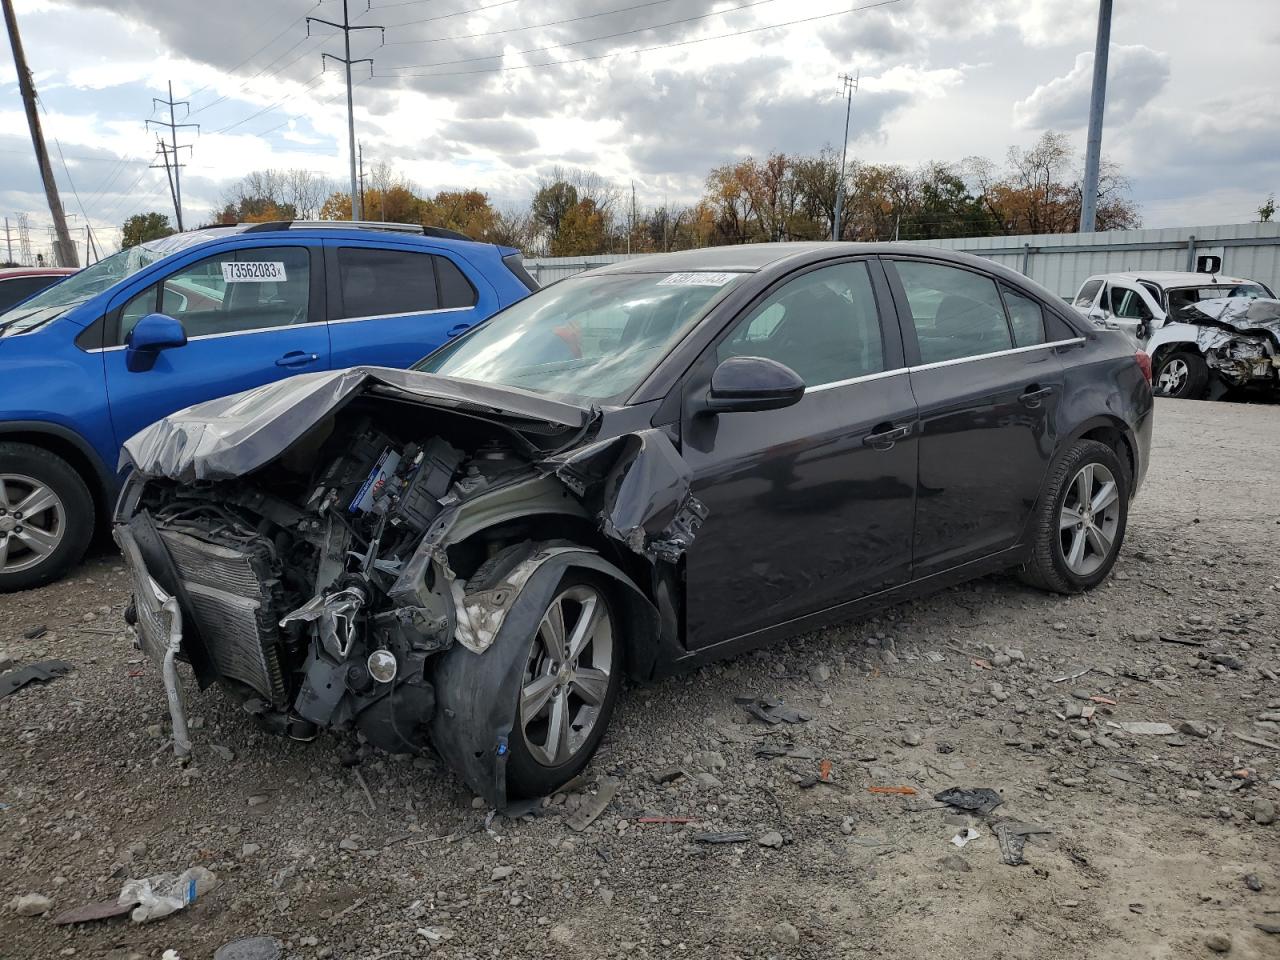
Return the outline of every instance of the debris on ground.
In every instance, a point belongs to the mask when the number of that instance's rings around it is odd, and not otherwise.
[[[137,904],[130,917],[134,922],[144,923],[159,919],[183,909],[214,888],[218,882],[217,877],[204,867],[195,866],[178,875],[170,874],[158,874],[138,880],[131,880],[125,883],[118,897],[119,904]]]
[[[238,938],[223,945],[214,954],[213,960],[278,960],[283,954],[283,944],[273,936],[247,936]]]
[[[955,835],[950,842],[959,848],[963,848],[970,842],[978,838],[980,835],[978,831],[972,828],[965,828]]]
[[[914,787],[903,785],[881,786],[877,785],[873,785],[866,788],[871,794],[890,795],[915,796],[919,793]]]
[[[1003,863],[1012,866],[1018,866],[1026,863],[1023,853],[1028,836],[1053,833],[1050,828],[1034,824],[1011,821],[1002,821],[993,828],[999,842]]]
[[[599,817],[613,800],[619,790],[620,782],[614,777],[602,777],[598,785],[596,793],[585,797],[577,809],[566,821],[568,826],[576,832],[582,832]]]
[[[26,666],[0,675],[0,699],[10,696],[23,687],[33,682],[46,683],[70,673],[74,668],[71,664],[58,660],[48,660]]]
[[[137,904],[133,902],[122,903],[117,900],[108,900],[86,904],[65,910],[54,917],[52,921],[55,925],[65,925],[91,922],[121,916],[129,912]]]
[[[694,834],[692,838],[695,842],[714,845],[744,843],[751,839],[751,834],[741,831],[726,831],[724,832],[706,832]]]
[[[1138,735],[1169,736],[1177,732],[1172,725],[1162,722],[1116,722],[1108,721],[1107,726],[1119,729],[1129,734]]]
[[[736,698],[736,702],[752,717],[766,724],[775,725],[780,723],[795,724],[806,722],[812,719],[811,715],[798,709],[788,706],[780,699],[769,697],[761,698],[748,697],[744,698]]]
[[[956,809],[983,815],[990,813],[1004,802],[1003,797],[995,790],[988,788],[965,788],[953,787],[935,794],[934,800]]]
[[[43,638],[47,633],[47,626],[42,624],[32,627],[23,632],[23,639],[32,640]]]

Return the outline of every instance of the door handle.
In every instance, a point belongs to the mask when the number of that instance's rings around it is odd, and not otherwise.
[[[1033,384],[1026,389],[1019,397],[1020,401],[1026,406],[1030,408],[1038,408],[1041,404],[1042,400],[1052,394],[1054,388],[1048,387],[1042,388],[1035,384]]]
[[[895,426],[888,423],[878,425],[871,433],[864,437],[863,443],[877,450],[886,451],[892,448],[897,441],[908,438],[912,432],[911,425]]]
[[[449,329],[446,335],[448,338],[452,338],[468,330],[473,325],[470,323],[459,323]]]
[[[276,366],[290,369],[302,367],[318,361],[318,354],[299,351],[292,351],[287,353],[275,361]]]

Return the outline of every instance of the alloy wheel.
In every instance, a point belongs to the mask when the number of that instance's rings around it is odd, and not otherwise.
[[[530,754],[542,766],[559,767],[572,759],[587,743],[607,697],[614,663],[614,632],[611,613],[602,593],[590,585],[578,584],[557,594],[543,617],[533,641],[521,689],[519,709],[522,735]]]
[[[1087,578],[1107,562],[1114,548],[1121,512],[1118,486],[1111,471],[1101,463],[1087,463],[1079,470],[1068,487],[1060,513],[1060,543],[1066,566],[1076,575]]]
[[[66,513],[62,501],[49,486],[36,479],[18,474],[0,474],[0,573],[14,573],[32,568],[43,562],[56,550],[66,534]]]
[[[1190,371],[1186,362],[1180,358],[1173,358],[1162,367],[1157,384],[1158,391],[1163,395],[1173,395],[1181,391],[1190,376]]]

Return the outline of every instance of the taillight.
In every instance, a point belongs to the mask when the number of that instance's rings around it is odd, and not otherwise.
[[[1153,383],[1153,369],[1151,357],[1146,352],[1139,350],[1135,355],[1136,362],[1149,386]]]

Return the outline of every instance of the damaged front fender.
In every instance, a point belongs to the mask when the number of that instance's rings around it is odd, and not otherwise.
[[[508,801],[506,767],[512,736],[520,736],[517,726],[519,692],[533,636],[565,573],[571,569],[592,570],[610,579],[616,586],[614,599],[620,604],[631,647],[658,642],[659,618],[656,608],[626,574],[592,550],[545,544],[535,545],[502,581],[522,584],[517,591],[500,597],[506,586],[470,598],[477,610],[503,610],[491,642],[482,655],[459,643],[439,657],[435,673],[437,708],[431,727],[432,742],[468,786],[495,808],[505,808]]]

